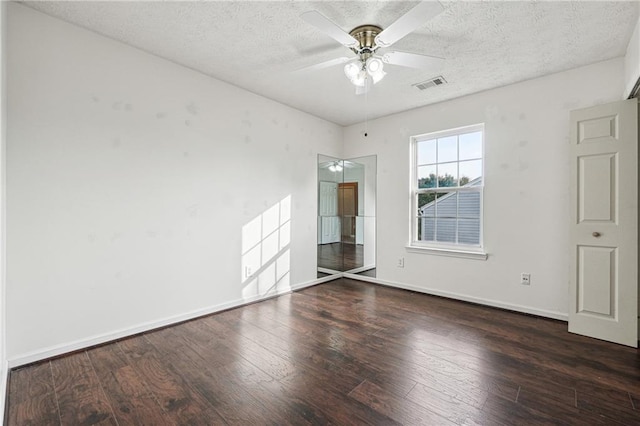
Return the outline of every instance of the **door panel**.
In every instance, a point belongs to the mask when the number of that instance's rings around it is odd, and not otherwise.
[[[319,216],[338,216],[338,194],[337,192],[338,184],[334,182],[330,182],[320,181],[319,210]]]
[[[582,156],[578,157],[579,164],[578,165],[579,174],[578,187],[579,221],[582,223],[592,221],[598,221],[615,222],[615,207],[617,156],[614,154],[604,154],[602,155]]]
[[[618,117],[616,114],[611,116],[599,117],[583,120],[578,123],[579,138],[578,143],[598,142],[602,138],[610,138],[617,139]]]
[[[638,342],[638,325],[637,321],[638,303],[638,149],[638,102],[634,99],[575,111],[571,112],[571,147],[572,167],[570,241],[572,247],[570,289],[569,331],[575,333],[636,347]]]
[[[578,313],[596,315],[602,317],[606,317],[616,320],[616,315],[615,306],[612,302],[616,299],[617,285],[615,269],[616,261],[616,248],[607,247],[578,246]]]
[[[340,240],[340,218],[336,216],[330,216],[326,217],[320,217],[320,223],[321,235],[320,244],[329,244],[341,241]]]

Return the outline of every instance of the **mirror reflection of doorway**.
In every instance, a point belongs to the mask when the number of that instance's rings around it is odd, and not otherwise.
[[[338,215],[342,218],[341,235],[341,241],[345,243],[356,244],[356,218],[358,214],[358,182],[346,182],[338,184]]]
[[[318,227],[319,233],[318,238],[319,244],[327,244],[340,242],[340,218],[338,213],[339,205],[338,184],[334,182],[319,181],[319,222]]]

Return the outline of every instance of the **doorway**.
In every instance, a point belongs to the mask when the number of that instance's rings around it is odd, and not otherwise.
[[[354,244],[356,243],[356,218],[358,214],[358,182],[345,182],[338,185],[338,215],[342,218],[341,235],[341,241],[345,243]]]

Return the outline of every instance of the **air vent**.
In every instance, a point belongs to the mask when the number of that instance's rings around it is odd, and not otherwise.
[[[425,90],[429,88],[445,84],[447,83],[443,76],[440,76],[412,85],[420,90]]]

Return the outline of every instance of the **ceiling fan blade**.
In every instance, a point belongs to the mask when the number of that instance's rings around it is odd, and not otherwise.
[[[396,51],[384,53],[381,58],[384,63],[420,69],[437,69],[443,66],[444,59],[442,58]]]
[[[334,23],[317,11],[307,11],[301,15],[301,18],[345,46],[350,48],[358,46],[358,41],[353,37],[344,31]]]
[[[310,66],[306,67],[293,71],[294,74],[310,72],[311,71],[315,71],[323,69],[345,63],[352,59],[347,57],[340,57],[330,60],[326,61]]]
[[[444,10],[438,1],[423,1],[397,20],[375,37],[375,43],[381,47],[387,47],[396,42],[421,26]]]

